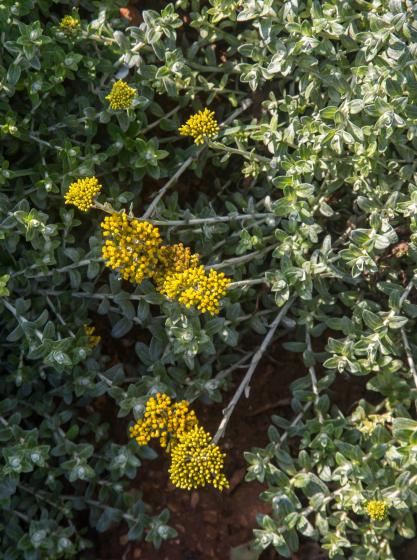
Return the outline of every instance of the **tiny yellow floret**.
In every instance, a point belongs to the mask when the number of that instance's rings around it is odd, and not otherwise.
[[[91,349],[98,345],[99,344],[101,340],[101,336],[93,334],[95,333],[95,327],[93,326],[84,325],[84,329],[85,333],[88,338],[88,345]]]
[[[71,184],[68,191],[65,196],[65,203],[74,205],[80,210],[84,212],[88,211],[92,206],[95,198],[103,187],[95,176],[79,179]]]
[[[382,521],[386,519],[388,515],[388,511],[389,507],[385,501],[379,500],[372,500],[367,502],[366,507],[367,512],[372,521]]]
[[[184,125],[179,128],[180,135],[193,137],[196,145],[203,144],[206,140],[214,138],[218,133],[220,129],[216,120],[214,111],[210,111],[207,107],[189,118]]]
[[[130,436],[135,439],[139,445],[147,445],[152,438],[159,438],[160,446],[166,448],[168,444],[173,445],[177,439],[183,436],[185,432],[197,424],[197,419],[194,411],[190,410],[188,401],[181,401],[176,403],[172,403],[171,398],[165,394],[158,393],[155,397],[150,397],[147,402],[143,418],[130,428]]]
[[[79,27],[80,25],[80,21],[78,18],[68,15],[66,15],[61,19],[60,24],[59,23],[60,27],[63,31],[72,31]]]
[[[123,109],[127,109],[131,107],[134,98],[136,94],[136,89],[132,88],[126,83],[121,80],[114,83],[111,92],[106,97],[106,99],[109,103],[111,109],[116,110]]]
[[[122,278],[131,282],[140,284],[146,277],[152,278],[155,273],[158,260],[158,251],[161,244],[160,230],[149,223],[129,218],[125,213],[117,213],[105,218],[101,224],[105,241],[102,247],[102,256],[106,261],[106,265],[113,269],[118,270]]]
[[[196,426],[179,437],[178,442],[173,446],[171,454],[171,465],[169,469],[170,477],[171,482],[178,488],[189,490],[203,487],[209,484],[213,485],[216,489],[221,490],[229,486],[226,476],[223,472],[225,455],[221,451],[218,445],[212,443],[212,436],[201,427]]]

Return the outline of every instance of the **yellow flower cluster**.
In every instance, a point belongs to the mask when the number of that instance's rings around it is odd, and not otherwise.
[[[95,333],[95,327],[93,326],[84,325],[84,329],[85,333],[88,338],[88,347],[93,348],[99,344],[101,340],[101,336],[93,334]]]
[[[231,279],[225,277],[224,273],[219,273],[212,269],[206,274],[204,266],[200,266],[194,266],[181,272],[168,272],[165,277],[160,289],[161,293],[165,294],[168,298],[177,300],[188,308],[195,307],[203,313],[207,312],[214,315],[219,313],[220,305],[220,299],[225,295]]]
[[[385,501],[379,500],[372,500],[367,502],[366,509],[371,520],[376,521],[382,521],[386,519],[388,514],[388,509],[389,509],[388,505]]]
[[[205,486],[209,484],[220,490],[228,487],[228,482],[223,470],[225,456],[217,445],[213,444],[211,436],[199,425],[194,411],[189,410],[189,403],[185,401],[173,403],[168,395],[158,393],[156,397],[152,397],[148,400],[142,420],[138,421],[130,430],[131,437],[135,439],[139,445],[147,445],[152,438],[159,438],[160,445],[171,454],[171,465],[169,469],[171,483],[179,488],[188,490]]]
[[[173,447],[171,455],[171,466],[169,470],[171,482],[179,488],[189,490],[206,486],[208,484],[212,484],[216,489],[221,490],[229,486],[227,479],[223,472],[224,460],[225,456],[217,445],[211,443],[212,439],[210,434],[201,427],[195,426],[190,430],[178,438],[178,443]]]
[[[158,228],[147,222],[140,222],[134,219],[130,219],[125,213],[118,213],[105,218],[101,224],[103,234],[106,239],[102,249],[102,255],[109,267],[119,271],[122,278],[133,283],[141,283],[145,277],[153,277],[158,261],[158,251],[161,244],[161,238]]]
[[[61,20],[59,25],[61,29],[65,31],[71,31],[79,27],[80,23],[79,19],[75,17],[69,15],[65,15]]]
[[[195,307],[203,313],[218,314],[220,309],[220,299],[224,296],[231,281],[222,274],[212,269],[207,274],[203,265],[199,265],[199,254],[193,254],[189,248],[180,243],[173,245],[163,245],[158,228],[147,222],[142,222],[127,217],[126,213],[117,213],[105,218],[101,225],[105,239],[102,249],[102,255],[109,267],[120,272],[122,278],[133,283],[141,283],[145,277],[153,279],[157,290],[170,299],[175,299],[188,308]]]
[[[131,437],[135,438],[139,445],[146,445],[153,438],[159,438],[160,445],[166,448],[168,444],[173,445],[177,439],[183,436],[185,432],[197,424],[197,419],[194,412],[189,410],[189,404],[186,400],[173,404],[169,396],[164,394],[158,393],[155,398],[151,396],[147,403],[143,419],[138,421],[130,430]]]
[[[180,135],[193,137],[196,145],[203,144],[208,139],[215,137],[218,133],[220,129],[216,120],[214,111],[210,111],[207,107],[189,118],[184,125],[179,128]]]
[[[109,102],[110,108],[114,110],[123,109],[127,109],[131,107],[133,99],[136,94],[136,89],[132,88],[127,84],[121,80],[119,80],[113,84],[111,92],[106,96],[106,100]]]
[[[94,199],[99,193],[102,188],[102,186],[94,176],[76,180],[77,181],[70,184],[69,189],[65,196],[65,204],[71,204],[75,206],[80,210],[84,212],[88,211],[91,207],[93,205]]]

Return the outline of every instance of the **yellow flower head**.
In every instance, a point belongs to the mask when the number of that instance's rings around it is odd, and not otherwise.
[[[195,145],[203,144],[208,139],[215,137],[219,131],[219,127],[215,117],[215,113],[207,108],[205,108],[189,118],[186,123],[179,128],[180,135],[189,136],[194,137]]]
[[[388,511],[389,507],[385,501],[379,500],[372,500],[367,502],[366,509],[371,520],[376,521],[382,521],[386,519],[388,515]]]
[[[133,99],[136,94],[136,89],[132,88],[126,83],[120,80],[114,83],[111,92],[106,96],[106,100],[109,100],[110,108],[114,110],[123,109],[127,109],[131,107]]]
[[[140,284],[145,277],[153,277],[158,261],[158,252],[161,242],[160,231],[150,223],[131,219],[124,213],[107,216],[101,224],[103,235],[106,239],[102,248],[102,255],[109,267],[119,272],[123,279]]]
[[[216,488],[220,490],[228,487],[228,482],[223,470],[225,456],[217,445],[213,444],[211,435],[201,427],[195,426],[178,438],[178,442],[173,446],[171,454],[171,465],[169,470],[171,482],[178,488],[190,490],[206,486],[207,484],[211,484]]]
[[[202,265],[189,268],[182,272],[177,272],[167,273],[164,281],[160,288],[161,293],[165,294],[169,299],[175,299],[188,308],[195,307],[203,313],[207,312],[213,315],[218,314],[220,309],[220,299],[226,294],[227,288],[230,283],[230,279],[225,277],[224,273],[218,273],[212,268],[207,275]]]
[[[65,15],[61,20],[59,25],[61,29],[65,31],[72,31],[76,29],[80,26],[80,20],[77,18],[69,15]]]
[[[101,340],[101,336],[95,335],[94,336],[95,328],[96,327],[92,326],[84,325],[84,329],[85,333],[88,338],[88,345],[90,348],[94,348],[97,344],[99,344]]]
[[[154,279],[158,290],[161,290],[167,274],[170,274],[183,272],[189,268],[198,266],[199,262],[199,254],[192,254],[190,247],[186,247],[181,243],[161,247],[158,254],[158,267]]]
[[[65,196],[65,203],[74,205],[80,210],[84,212],[90,209],[93,204],[94,199],[99,193],[102,187],[95,176],[79,179],[71,184],[68,191]]]
[[[177,403],[173,403],[168,395],[159,393],[154,397],[150,397],[147,402],[144,414],[143,419],[136,422],[134,426],[130,428],[130,434],[133,439],[134,437],[139,445],[146,445],[153,438],[159,438],[161,447],[167,447],[168,443],[173,444],[176,440],[184,435],[186,431],[190,429],[197,424],[197,419],[194,411],[189,411],[189,403],[186,401],[181,401]]]
[[[388,422],[392,422],[392,417],[390,413],[383,414],[371,414],[366,418],[362,420],[358,427],[359,431],[366,436],[370,436],[378,426],[384,426]]]

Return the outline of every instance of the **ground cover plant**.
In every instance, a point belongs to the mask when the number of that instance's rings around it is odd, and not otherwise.
[[[409,0],[304,0],[185,0],[142,3],[129,8],[114,1],[4,0],[0,6],[0,424],[0,540],[4,559],[96,558],[98,535],[120,524],[127,526],[129,542],[145,539],[156,547],[176,536],[168,508],[157,513],[143,499],[140,479],[155,457],[162,454],[172,484],[186,492],[206,486],[213,492],[228,491],[228,455],[221,445],[240,401],[248,402],[271,344],[301,355],[306,372],[292,383],[291,409],[272,414],[267,446],[246,450],[247,480],[264,484],[259,500],[269,504],[270,513],[259,514],[253,542],[254,558],[272,547],[280,557],[291,558],[305,540],[315,540],[328,558],[399,559],[399,546],[415,536],[414,516],[417,511],[417,371],[416,367],[417,153],[417,6]],[[363,397],[342,410],[334,393],[339,378],[348,383],[360,375],[364,380]],[[223,402],[216,431],[209,432],[194,408]],[[280,384],[279,369],[270,383]]]

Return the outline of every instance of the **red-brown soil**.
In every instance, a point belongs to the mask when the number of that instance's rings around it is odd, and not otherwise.
[[[127,543],[127,528],[123,524],[100,537],[99,560],[252,560],[253,556],[244,556],[243,552],[231,557],[232,550],[249,542],[253,538],[252,530],[257,526],[256,514],[269,512],[269,505],[258,498],[263,486],[256,482],[244,482],[246,463],[242,454],[254,447],[264,447],[267,443],[267,433],[271,414],[278,414],[292,419],[289,386],[293,380],[307,374],[300,355],[284,351],[278,340],[255,372],[249,398],[242,398],[234,412],[221,445],[226,454],[226,469],[230,482],[230,489],[221,493],[211,488],[190,492],[175,489],[169,482],[167,472],[168,460],[163,456],[143,464],[132,486],[143,491],[144,501],[151,506],[154,514],[167,507],[172,511],[169,524],[177,530],[178,537],[165,543],[156,551],[151,544],[142,542]],[[332,398],[346,411],[365,393],[364,378],[346,379],[340,377],[335,383]],[[233,393],[233,389],[224,396],[223,403],[208,406],[196,405],[196,410],[200,421],[211,433],[215,432],[222,415],[222,410]],[[324,560],[325,556],[316,543],[305,542],[292,560]],[[279,555],[272,550],[262,553],[261,560],[280,559]],[[235,373],[235,382],[243,374]]]

